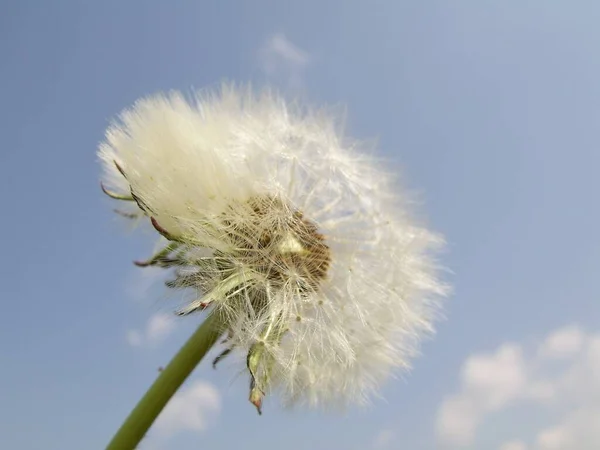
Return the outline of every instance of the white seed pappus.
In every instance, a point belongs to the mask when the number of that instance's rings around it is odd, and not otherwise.
[[[186,314],[205,309],[225,314],[229,350],[243,353],[251,380],[250,400],[260,409],[264,394],[278,393],[285,404],[305,404],[326,409],[367,402],[395,369],[407,369],[422,337],[432,331],[446,287],[438,281],[435,254],[443,240],[413,219],[407,192],[360,144],[343,137],[336,116],[291,104],[269,90],[256,94],[251,89],[227,85],[214,93],[198,92],[191,100],[176,92],[144,98],[122,113],[109,128],[99,151],[104,168],[104,191],[112,197],[128,202],[169,241],[167,247],[140,265],[154,265],[174,271],[169,287],[191,290],[196,296],[178,312]]]

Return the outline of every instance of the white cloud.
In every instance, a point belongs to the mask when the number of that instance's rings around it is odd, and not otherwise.
[[[437,431],[442,441],[457,445],[466,445],[472,442],[477,428],[485,413],[496,411],[509,404],[522,393],[526,383],[526,370],[520,346],[506,344],[500,347],[493,355],[477,355],[469,357],[463,366],[461,376],[462,392],[446,399],[438,413]]]
[[[588,450],[597,450],[600,446],[600,404],[596,411],[588,408],[582,408],[567,415],[560,423],[539,432],[536,439],[536,450],[561,450],[565,449]]]
[[[288,40],[284,34],[280,33],[276,33],[268,37],[259,51],[259,62],[262,70],[268,78],[285,84],[292,89],[298,89],[302,87],[303,83],[303,77],[306,67],[310,64],[311,58],[309,54]]]
[[[540,358],[559,359],[567,358],[576,354],[582,349],[585,338],[583,331],[576,326],[570,326],[558,330],[550,335],[541,346],[540,351]]]
[[[516,397],[526,383],[525,365],[520,347],[513,345],[504,345],[498,349],[496,353],[490,356],[478,356],[469,358],[463,367],[462,380],[463,384],[469,388],[471,393],[486,410],[493,411],[503,407]]]
[[[154,429],[160,437],[165,438],[169,437],[180,432],[187,431],[199,432],[205,430],[214,420],[218,415],[221,409],[221,398],[217,389],[212,385],[206,382],[200,381],[196,381],[189,386],[181,389],[167,405],[156,421]]]
[[[436,429],[439,441],[445,445],[463,448],[474,444],[480,426],[490,415],[503,412],[510,408],[536,408],[553,413],[556,420],[543,429],[530,429],[531,447],[525,444],[527,439],[507,442],[500,446],[500,450],[561,450],[572,449],[583,450],[600,448],[600,334],[587,334],[577,326],[568,326],[555,331],[531,350],[516,344],[504,344],[490,354],[471,355],[463,365],[460,379],[461,386],[458,392],[445,398],[438,411]]]
[[[521,441],[511,441],[502,445],[499,449],[500,450],[527,450],[527,447],[525,443]]]
[[[392,441],[395,437],[395,432],[389,429],[381,430],[374,440],[374,448],[384,448],[389,446]]]
[[[151,316],[143,330],[128,330],[126,336],[128,343],[132,346],[137,347],[146,344],[154,344],[163,340],[174,330],[175,324],[174,318],[171,314],[161,313],[157,313]]]

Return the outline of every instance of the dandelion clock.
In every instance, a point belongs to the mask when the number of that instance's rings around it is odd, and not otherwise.
[[[185,293],[186,302],[173,308],[177,315],[197,315],[202,324],[153,385],[114,439],[111,448],[134,448],[163,406],[214,343],[222,337],[222,347],[213,364],[236,352],[249,381],[249,398],[260,414],[264,396],[276,396],[286,405],[299,405],[311,408],[336,409],[368,402],[391,374],[408,368],[422,337],[431,332],[446,287],[436,278],[435,254],[443,240],[413,219],[407,194],[390,172],[358,143],[342,135],[337,117],[287,102],[272,91],[255,93],[247,87],[225,86],[213,93],[201,92],[188,98],[176,92],[144,98],[120,114],[108,129],[98,152],[104,168],[103,192],[126,206],[124,215],[153,226],[163,246],[136,265],[161,267],[170,272],[168,287]]]

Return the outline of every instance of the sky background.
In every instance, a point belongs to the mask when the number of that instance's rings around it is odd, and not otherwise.
[[[445,235],[449,244],[443,260],[455,289],[435,338],[425,343],[411,373],[388,384],[371,408],[340,416],[281,410],[275,401],[267,401],[261,418],[247,402],[247,382],[224,365],[214,372],[208,363],[199,367],[142,445],[147,449],[375,449],[588,450],[600,448],[600,263],[600,211],[598,205],[600,154],[600,3],[591,1],[351,1],[254,2],[9,0],[0,3],[0,233],[4,255],[0,260],[0,447],[23,450],[102,449],[163,366],[196,327],[198,318],[173,321],[169,299],[148,284],[148,274],[130,263],[150,254],[151,238],[130,233],[111,214],[112,205],[100,192],[96,149],[111,118],[139,97],[162,90],[216,86],[222,79],[273,85],[313,102],[346,106],[351,136],[377,140],[380,154],[402,164],[407,184],[421,195],[430,225]]]

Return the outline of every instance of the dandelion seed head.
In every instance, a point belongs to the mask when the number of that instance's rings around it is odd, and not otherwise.
[[[138,101],[111,125],[99,150],[107,185],[139,208],[171,244],[147,263],[173,269],[175,278],[167,284],[172,288],[192,289],[197,297],[179,312],[185,314],[211,307],[226,316],[230,348],[245,355],[251,380],[250,400],[260,408],[263,395],[278,391],[285,403],[327,408],[367,402],[395,369],[407,369],[423,335],[431,332],[446,287],[438,281],[434,254],[444,241],[414,220],[409,210],[409,197],[394,177],[368,156],[360,144],[343,137],[334,117],[287,103],[271,91],[255,94],[248,88],[225,86],[216,93],[198,93],[190,100],[177,93],[154,96]]]

